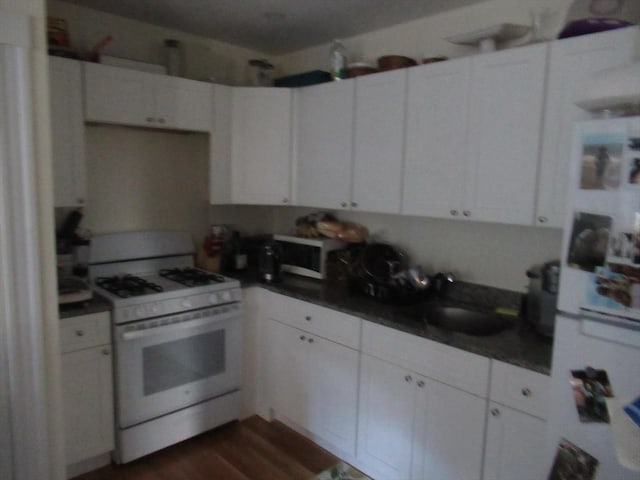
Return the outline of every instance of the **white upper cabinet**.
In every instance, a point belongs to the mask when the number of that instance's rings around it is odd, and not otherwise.
[[[634,57],[634,47],[638,38],[638,28],[635,27],[551,42],[549,53],[549,70],[545,108],[536,218],[536,225],[562,228],[567,200],[568,167],[570,158],[573,122],[590,118],[590,114],[576,106],[574,102],[591,75],[597,71],[631,62]]]
[[[374,75],[363,76],[356,79],[354,149],[353,172],[353,186],[351,200],[351,209],[384,213],[400,213],[402,194],[402,172],[405,118],[405,99],[407,70],[403,69]]]
[[[180,78],[160,75],[155,75],[155,109],[158,120],[162,124],[161,119],[165,119],[164,127],[185,130],[207,132],[211,130],[213,105],[212,100],[212,84]]]
[[[213,102],[214,106],[213,121],[209,144],[209,199],[211,204],[232,204],[231,193],[231,169],[232,113],[232,100],[234,87],[222,85],[213,85]]]
[[[81,62],[58,57],[49,57],[49,73],[51,92],[51,118],[54,171],[54,205],[58,207],[65,206],[83,206],[86,201],[86,179],[84,129],[84,122],[82,108],[82,81]]]
[[[290,202],[291,192],[291,118],[292,96],[291,90],[279,88],[241,88],[233,88],[232,95],[231,122],[232,126],[231,161],[231,197],[233,203],[248,204],[286,205]]]
[[[514,224],[533,225],[536,185],[546,69],[546,43],[473,57],[473,62],[467,147],[466,199],[462,216],[476,220]]]
[[[85,63],[85,120],[89,121],[138,126],[210,132],[212,121],[212,85],[208,83],[91,63]]]
[[[402,214],[447,218],[461,214],[466,158],[469,86],[471,74],[471,59],[462,59],[411,68],[408,74],[407,113],[403,200]]]
[[[296,172],[296,194],[295,201],[297,205],[334,209],[346,209],[350,207],[351,196],[352,150],[354,114],[355,80],[344,80],[299,89],[296,93],[296,117],[295,126],[297,147],[295,156]]]
[[[546,60],[546,45],[536,45],[419,67],[411,70],[409,74],[403,205],[402,214],[530,225],[533,221]]]

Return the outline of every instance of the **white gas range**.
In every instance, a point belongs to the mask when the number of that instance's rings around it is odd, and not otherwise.
[[[193,241],[187,232],[131,232],[94,236],[91,246],[89,272],[95,291],[112,304],[116,406],[116,462],[124,463],[238,418],[240,405],[241,369],[241,330],[242,308],[240,283],[236,280],[193,267],[194,250]]]

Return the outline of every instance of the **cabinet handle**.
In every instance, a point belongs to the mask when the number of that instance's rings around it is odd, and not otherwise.
[[[465,217],[469,217],[471,216],[471,212],[469,210],[465,210],[464,209],[463,214]]]
[[[490,412],[493,417],[499,417],[500,415],[500,410],[497,408],[492,408]]]
[[[412,376],[410,375],[406,375],[404,378],[406,382],[410,383],[412,380]]]
[[[421,380],[420,380],[415,384],[420,388],[424,388],[425,384],[425,382]]]
[[[538,222],[541,223],[546,223],[548,220],[548,218],[544,216],[539,216],[538,218]]]
[[[154,123],[155,119],[152,117],[146,117],[146,121],[150,123]]]
[[[307,321],[311,321],[312,319],[312,317],[310,316],[305,316],[305,320]]]
[[[300,340],[305,341],[306,339],[306,337],[304,335],[300,335]]]
[[[288,201],[288,198],[283,198],[282,203],[288,203],[289,199]]]
[[[454,209],[453,208],[450,212],[450,213],[452,216],[456,216],[458,215],[458,211]]]
[[[308,343],[313,343],[314,341],[314,339],[313,338],[309,338],[308,341]]]
[[[351,206],[354,207],[358,207],[358,203],[356,202],[351,202]]]
[[[346,203],[348,202],[342,202],[341,205],[341,207],[346,208],[348,204]]]
[[[165,123],[165,119],[163,118],[159,118],[158,121],[160,124],[164,124]]]
[[[102,350],[102,355],[107,356],[111,355],[110,354],[110,350],[106,348]]]
[[[76,336],[81,337],[83,337],[85,334],[84,330],[80,329],[79,329],[75,331]]]
[[[526,397],[530,397],[532,393],[530,389],[525,387],[521,391],[522,395]]]

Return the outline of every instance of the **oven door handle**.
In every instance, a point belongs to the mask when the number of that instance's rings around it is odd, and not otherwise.
[[[218,323],[232,317],[229,315],[220,315],[213,317],[209,317],[182,322],[174,324],[165,325],[142,330],[125,332],[121,334],[121,339],[124,341],[129,341],[163,334],[206,325]]]

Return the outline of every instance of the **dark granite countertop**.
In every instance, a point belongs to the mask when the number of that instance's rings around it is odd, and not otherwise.
[[[94,295],[92,299],[86,302],[81,302],[76,304],[62,305],[59,308],[59,316],[60,320],[90,314],[103,312],[111,310],[111,306],[107,300],[100,296],[94,293]]]
[[[552,341],[538,334],[520,318],[514,317],[514,326],[494,335],[486,336],[474,336],[450,331],[434,326],[405,314],[406,308],[401,306],[383,303],[349,291],[344,285],[332,285],[319,281],[293,275],[286,275],[280,283],[270,284],[260,283],[253,271],[248,273],[231,275],[239,280],[243,287],[259,286],[268,290],[353,315],[375,323],[396,329],[457,348],[548,375],[550,371],[552,351]],[[499,307],[519,310],[521,293],[513,292],[461,282],[457,282],[447,296],[446,304],[466,307],[476,310],[489,312]]]

